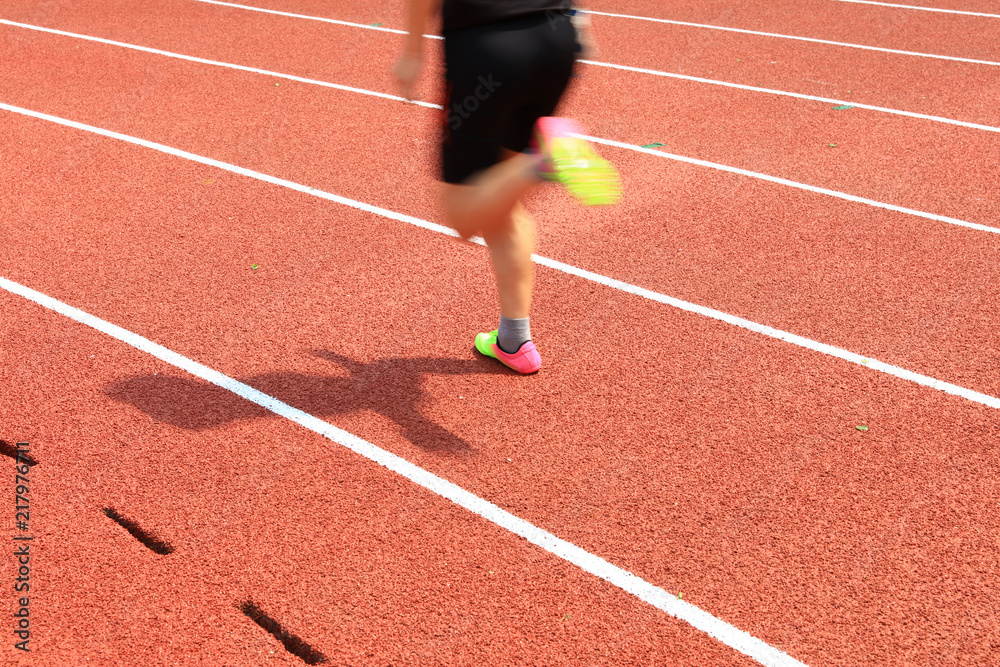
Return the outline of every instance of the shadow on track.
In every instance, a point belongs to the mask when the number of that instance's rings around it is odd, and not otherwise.
[[[425,375],[505,374],[512,372],[480,357],[472,359],[420,358],[390,358],[364,363],[328,350],[312,351],[315,356],[340,365],[350,374],[346,377],[337,375],[327,376],[298,373],[273,373],[237,378],[243,383],[317,417],[326,417],[367,409],[383,415],[400,426],[403,437],[424,450],[438,454],[467,455],[475,451],[471,445],[422,415],[420,408],[423,397],[421,382]],[[144,375],[117,382],[107,387],[104,392],[115,401],[130,404],[155,420],[188,430],[205,430],[238,420],[272,417],[272,413],[222,388],[196,378],[161,375]]]

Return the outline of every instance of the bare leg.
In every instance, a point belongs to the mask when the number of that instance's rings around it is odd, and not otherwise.
[[[534,264],[531,258],[536,242],[536,229],[534,220],[521,205],[518,203],[509,217],[509,224],[497,228],[490,232],[484,232],[484,237],[490,252],[496,278],[502,315],[510,319],[517,319],[529,317],[534,283]]]
[[[502,315],[512,320],[529,317],[534,281],[534,265],[531,258],[536,242],[536,232],[534,220],[518,202],[519,197],[540,180],[537,174],[537,157],[507,152],[505,160],[473,178],[465,185],[446,184],[444,193],[445,207],[449,224],[465,238],[481,233],[489,248],[496,278]]]
[[[517,201],[529,189],[540,181],[537,169],[539,157],[505,151],[505,160],[473,177],[465,185],[444,184],[444,206],[448,224],[466,239],[478,234],[484,235],[494,228],[506,226]]]

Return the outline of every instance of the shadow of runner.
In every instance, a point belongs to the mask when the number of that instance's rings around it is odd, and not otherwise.
[[[314,416],[327,417],[367,409],[382,415],[399,425],[405,438],[418,447],[437,454],[464,455],[475,451],[470,444],[423,416],[420,407],[424,394],[420,386],[424,375],[506,374],[510,372],[496,363],[482,359],[410,358],[381,359],[365,363],[329,350],[312,351],[315,356],[339,365],[350,373],[348,377],[293,373],[271,373],[236,379],[241,382]],[[117,382],[105,388],[105,394],[116,401],[129,404],[156,420],[187,430],[205,430],[238,420],[271,417],[273,413],[224,389],[196,378],[159,375],[145,375]]]

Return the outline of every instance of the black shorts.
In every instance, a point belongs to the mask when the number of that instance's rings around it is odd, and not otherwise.
[[[553,114],[572,74],[576,50],[576,33],[568,16],[562,13],[548,12],[522,16],[493,23],[445,32],[446,92],[442,149],[443,180],[448,183],[461,183],[474,174],[499,162],[501,147],[520,153],[528,147],[534,125],[538,118]]]

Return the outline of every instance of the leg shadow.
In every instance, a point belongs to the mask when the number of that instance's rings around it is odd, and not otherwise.
[[[450,455],[467,455],[476,451],[470,444],[424,416],[420,408],[425,395],[420,385],[426,375],[503,374],[507,370],[498,364],[479,359],[413,358],[393,358],[362,362],[329,350],[314,350],[313,355],[343,367],[348,373],[348,377],[297,373],[272,373],[239,378],[241,382],[315,416],[329,417],[365,409],[371,410],[395,422],[407,440],[428,452]],[[213,384],[194,378],[163,375],[146,375],[119,381],[106,388],[105,393],[115,401],[131,405],[155,420],[187,430],[206,430],[239,420],[272,417],[273,413]]]

